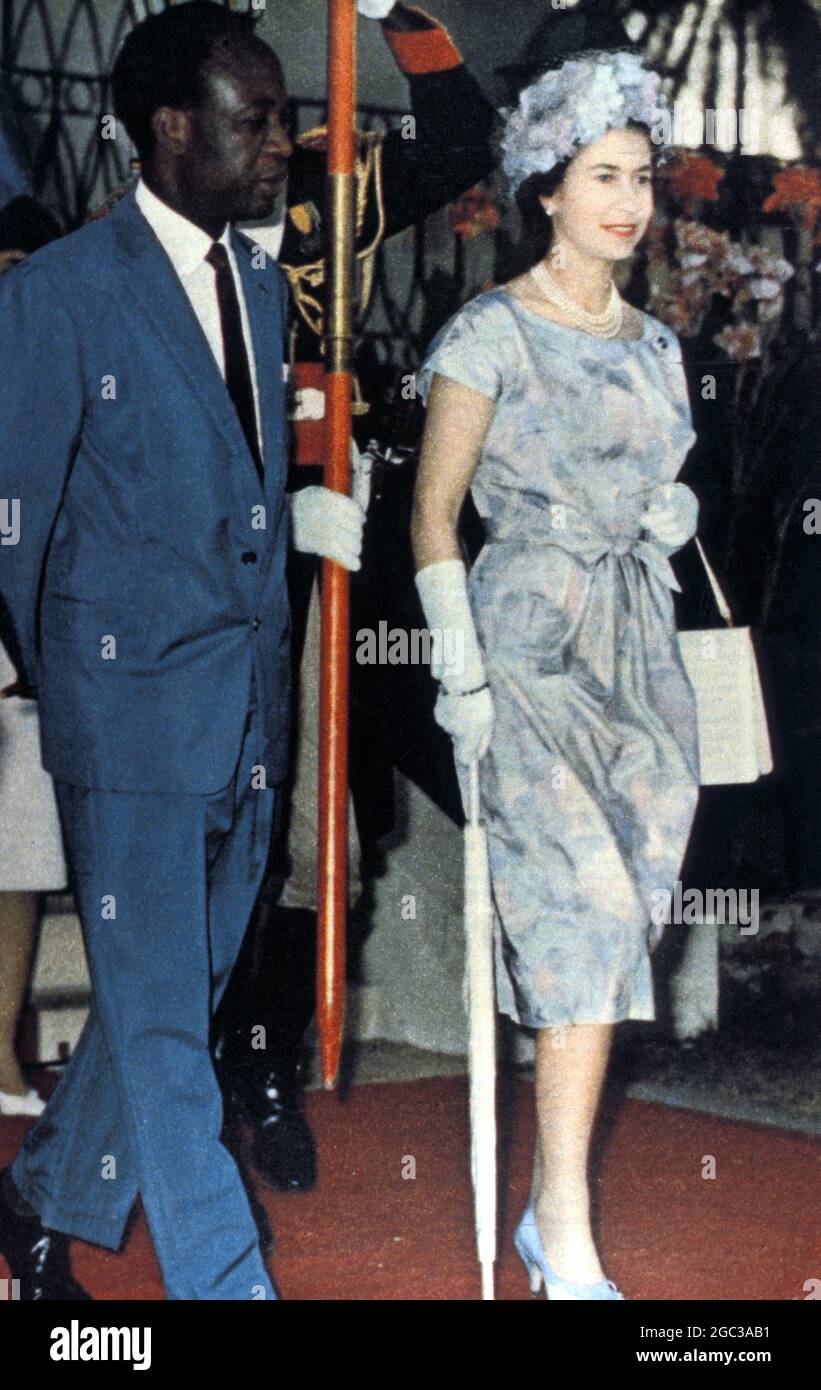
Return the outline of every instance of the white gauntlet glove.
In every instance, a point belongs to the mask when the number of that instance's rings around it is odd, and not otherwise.
[[[446,560],[426,566],[416,575],[416,584],[432,640],[431,673],[442,685],[434,711],[435,720],[453,738],[455,758],[462,763],[480,759],[489,747],[494,719],[493,702],[487,683],[484,661],[476,633],[467,592],[465,567],[460,560]]]
[[[395,0],[357,0],[357,8],[360,14],[366,17],[380,20],[386,17],[391,12],[394,7]]]
[[[439,693],[434,709],[435,721],[452,737],[455,757],[459,763],[467,764],[484,756],[490,745],[494,720],[494,709],[490,691],[487,687],[473,694],[449,694],[443,687]]]
[[[297,551],[312,553],[335,561],[349,571],[359,571],[365,515],[362,508],[349,497],[321,486],[309,486],[290,495],[291,531],[292,545]]]
[[[681,548],[696,532],[699,506],[698,500],[689,487],[680,483],[660,484],[653,489],[647,509],[640,518],[642,524],[654,538],[666,546],[676,549]]]

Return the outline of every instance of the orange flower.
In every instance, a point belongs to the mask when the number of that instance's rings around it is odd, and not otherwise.
[[[486,184],[478,184],[466,192],[452,204],[450,211],[450,221],[455,234],[467,239],[483,232],[495,230],[498,225],[498,216],[491,191]]]
[[[699,155],[682,153],[677,155],[675,160],[665,172],[665,177],[672,192],[677,196],[688,201],[716,201],[718,197],[718,185],[724,176],[724,171],[709,159]]]
[[[775,174],[773,180],[773,191],[762,204],[764,212],[802,208],[800,219],[805,229],[812,230],[821,207],[821,185],[818,168],[793,167],[781,173]]]

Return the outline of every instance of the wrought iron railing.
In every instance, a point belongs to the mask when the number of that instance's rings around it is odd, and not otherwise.
[[[119,48],[130,27],[147,13],[164,9],[166,0],[75,0],[59,7],[49,0],[2,0],[0,31],[0,72],[28,157],[35,194],[57,217],[66,231],[75,230],[108,195],[129,178],[130,148],[125,140],[102,138],[102,119],[111,113],[109,74]],[[380,355],[411,366],[418,356],[420,327],[425,317],[425,284],[424,230],[419,228],[410,251],[406,242],[399,253],[401,273],[396,249],[379,252],[371,307],[363,328],[367,337],[379,346]],[[390,128],[406,112],[362,103],[356,116],[361,129]],[[324,104],[313,98],[293,98],[295,128],[302,131],[324,120]],[[235,10],[252,9],[251,0],[229,4]]]

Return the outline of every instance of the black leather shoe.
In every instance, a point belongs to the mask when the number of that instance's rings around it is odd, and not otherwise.
[[[266,1058],[264,1070],[246,1072],[238,1086],[239,1100],[253,1128],[251,1156],[254,1167],[265,1184],[280,1192],[309,1191],[316,1185],[316,1153],[313,1137],[302,1110],[302,1069],[299,1056],[284,1051]]]
[[[280,1192],[308,1191],[316,1183],[316,1155],[314,1141],[302,1110],[302,1059],[305,1034],[314,1012],[316,968],[316,914],[310,910],[276,906],[269,910],[261,925],[256,974],[250,970],[250,929],[243,950],[221,1002],[216,1025],[220,1041],[216,1049],[217,1068],[228,1117],[239,1105],[253,1126],[252,1157],[254,1166],[266,1184]],[[253,1040],[254,1028],[262,1022],[268,1040],[264,1051],[256,1051]]]
[[[223,1106],[224,1114],[221,1141],[233,1157],[239,1171],[257,1230],[261,1252],[265,1257],[274,1249],[274,1237],[266,1211],[258,1199],[246,1171],[240,1128],[239,1104],[236,1099],[230,1077],[222,1061],[218,1057],[215,1062],[215,1070],[223,1095]]]
[[[71,1275],[68,1236],[46,1228],[17,1193],[7,1169],[0,1173],[0,1251],[8,1263],[14,1298],[18,1295],[13,1283],[18,1280],[20,1301],[77,1301],[92,1300],[90,1296]],[[25,1207],[28,1214],[22,1214]]]

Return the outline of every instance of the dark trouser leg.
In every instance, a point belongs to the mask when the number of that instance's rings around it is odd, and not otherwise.
[[[251,998],[229,1034],[224,1035],[221,1067],[224,1088],[241,1106],[253,1125],[252,1156],[256,1170],[266,1183],[280,1191],[310,1190],[316,1181],[315,1145],[302,1111],[304,1035],[311,1021],[315,1002],[316,916],[314,912],[278,907],[272,908],[259,938],[260,954]]]
[[[240,1067],[255,1056],[252,1030],[261,1025],[265,1031],[265,1051],[274,1054],[301,1046],[314,1015],[316,991],[316,914],[312,911],[275,905],[262,911],[257,925],[256,962],[248,1000],[242,1011],[241,1027],[237,1029],[230,1045],[234,1062]]]

